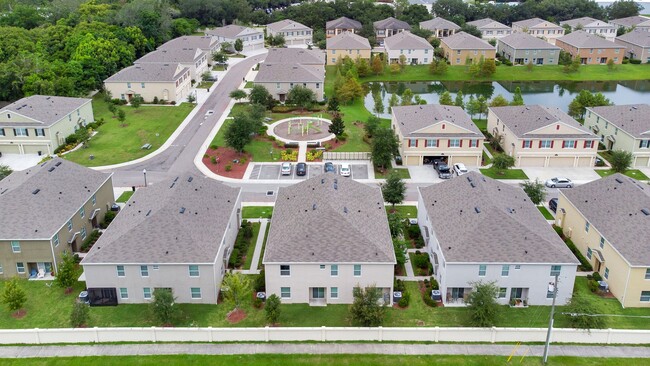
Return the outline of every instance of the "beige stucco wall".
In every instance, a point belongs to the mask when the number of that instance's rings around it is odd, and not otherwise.
[[[561,40],[557,40],[557,46],[561,48],[565,51],[571,54],[572,58],[579,57],[582,59],[586,59],[584,64],[591,65],[603,65],[611,59],[616,64],[621,64],[624,56],[625,56],[625,48],[607,48],[603,49],[599,48],[578,48],[566,43]],[[601,58],[608,58],[604,64],[600,62]]]
[[[560,192],[557,210],[556,225],[561,226],[565,235],[570,237],[582,254],[587,258],[587,248],[601,251],[605,260],[598,269],[597,255],[594,251],[590,261],[595,271],[599,272],[608,285],[611,292],[621,303],[625,307],[650,307],[650,302],[640,302],[641,291],[650,291],[650,280],[645,280],[645,272],[647,267],[631,267],[629,264],[606,238],[602,249],[600,245],[601,234],[595,226],[590,225],[588,233],[585,230],[587,221],[583,214]],[[604,276],[606,267],[610,271],[607,280]]]
[[[282,31],[276,32],[268,28],[267,29],[268,35],[275,36],[280,33],[284,38],[287,45],[306,44],[312,44],[312,32],[311,28],[304,27],[300,29],[296,28],[289,31]]]
[[[484,28],[480,29],[482,37],[482,39],[487,39],[485,40],[494,39],[499,39],[509,35],[513,33],[512,29],[492,28]]]
[[[543,39],[551,44],[556,44],[557,38],[564,36],[564,29],[554,24],[546,22],[531,29],[527,29],[514,25],[512,27],[514,32],[520,32],[529,34]]]
[[[370,61],[371,53],[371,49],[327,49],[327,64],[332,65],[336,64],[338,60],[347,56],[354,60],[358,58],[364,58]]]
[[[353,32],[356,34],[360,33],[359,32],[359,30],[354,29],[340,28],[336,28],[334,29],[327,29],[326,32],[326,38],[331,38],[343,32]]]
[[[609,150],[623,150],[631,152],[634,158],[633,162],[633,166],[638,167],[647,167],[650,163],[650,148],[640,148],[640,139],[635,138],[631,135],[610,122],[590,110],[588,108],[585,117],[585,127],[592,129],[597,125],[598,131],[596,134],[602,137],[602,140]],[[607,136],[613,136],[616,141],[612,142]]]
[[[643,63],[650,62],[650,47],[642,47],[628,42],[617,38],[614,42],[626,47],[625,55],[631,58],[640,59]]]
[[[455,50],[457,49],[452,49],[443,42],[442,41],[440,46],[444,51],[445,58],[448,60],[451,65],[466,65],[466,59],[469,58],[473,62],[478,62],[482,56],[485,59],[494,59],[496,56],[496,49],[492,50],[477,50],[463,49]]]
[[[106,90],[110,91],[114,98],[128,100],[130,94],[133,95],[139,94],[147,102],[152,102],[155,96],[160,100],[165,100],[169,102],[173,101],[179,103],[185,101],[190,92],[191,80],[189,71],[187,71],[183,77],[179,80],[178,88],[175,82],[147,82],[143,83],[137,82],[105,82],[104,85]],[[144,89],[141,85],[144,84]]]
[[[278,83],[272,82],[255,82],[256,85],[261,85],[265,87],[271,94],[276,100],[280,100],[279,92],[283,92],[286,96],[293,86],[302,85],[313,91],[315,95],[317,100],[320,101],[324,99],[323,86],[324,82],[318,83],[296,83],[282,82]]]
[[[386,46],[385,48],[388,55],[388,60],[392,62],[393,61],[399,61],[400,56],[403,55],[407,58],[407,63],[411,63],[412,59],[417,59],[416,64],[430,64],[434,58],[433,49],[392,49]]]

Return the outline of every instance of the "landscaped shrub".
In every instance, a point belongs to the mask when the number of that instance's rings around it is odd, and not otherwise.
[[[101,233],[97,230],[93,230],[87,237],[83,242],[81,246],[81,252],[88,252],[92,247],[101,235]]]
[[[622,60],[622,64],[629,64],[630,60],[629,62],[629,59],[625,58]]]
[[[108,227],[111,222],[112,222],[116,215],[117,214],[113,211],[107,211],[104,217],[104,220],[101,224],[100,222],[100,228],[104,229]]]
[[[402,297],[398,302],[398,306],[404,308],[408,306],[410,302],[410,295],[407,291],[403,291],[402,293]]]
[[[418,254],[413,255],[413,265],[418,268],[423,269],[424,269],[428,268],[429,262],[428,254],[422,253]]]
[[[405,286],[403,281],[398,279],[394,281],[394,291],[401,291],[399,292],[405,291]]]
[[[263,303],[262,299],[255,297],[253,301],[253,306],[258,309],[262,308],[263,304]]]
[[[598,281],[602,281],[602,278],[600,274],[598,273],[600,272],[594,272],[593,275],[593,279],[598,282]]]
[[[241,229],[243,233],[243,237],[246,239],[251,239],[253,236],[253,228],[252,223],[247,221],[248,220],[243,220],[241,225]]]
[[[154,104],[158,104],[159,102],[159,100],[157,96],[154,96],[152,103]]]
[[[227,164],[225,167],[225,171],[228,172],[232,171],[232,166],[231,164]]]
[[[261,270],[259,274],[258,274],[256,278],[253,286],[255,292],[265,292],[265,274],[264,270]]]
[[[593,293],[595,293],[598,289],[599,285],[597,281],[593,280],[589,280],[588,283],[589,290]]]
[[[421,236],[420,236],[416,239],[415,240],[415,247],[418,249],[420,249],[424,247],[425,245],[424,238]]]
[[[639,59],[631,59],[629,60],[630,64],[634,64],[636,65],[641,64],[641,60]]]
[[[578,269],[582,271],[593,271],[593,267],[590,263],[578,249],[572,241],[571,239],[567,238],[566,237],[565,242],[566,244],[576,257],[577,257],[581,264]]]
[[[432,290],[439,290],[439,285],[437,281],[434,277],[431,277],[430,285]]]
[[[234,268],[239,267],[240,263],[241,265],[240,260],[239,252],[235,247],[232,252],[229,259],[229,267]]]

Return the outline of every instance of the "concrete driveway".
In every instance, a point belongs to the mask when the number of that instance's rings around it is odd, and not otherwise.
[[[546,167],[544,168],[522,168],[525,174],[532,180],[538,179],[543,182],[554,177],[565,177],[579,184],[590,182],[599,179],[600,177],[594,170],[593,168],[562,168]]]
[[[2,154],[2,157],[0,157],[0,165],[5,165],[9,166],[12,170],[17,171],[21,171],[32,167],[38,164],[44,157],[36,154]]]

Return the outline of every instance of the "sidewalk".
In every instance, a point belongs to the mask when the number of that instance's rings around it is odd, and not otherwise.
[[[543,353],[543,345],[526,346],[482,344],[415,344],[393,343],[314,343],[307,344],[293,343],[240,343],[207,344],[191,343],[183,344],[144,344],[98,345],[40,346],[14,346],[0,347],[0,358],[70,357],[93,356],[175,355],[185,354],[200,355],[268,354],[374,354],[397,355],[491,355],[508,356],[512,354],[516,356],[541,357]],[[646,347],[612,346],[587,346],[551,345],[549,357],[560,356],[603,358],[650,358],[650,349]]]

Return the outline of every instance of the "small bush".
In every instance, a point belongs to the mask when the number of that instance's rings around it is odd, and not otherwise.
[[[259,274],[256,277],[255,281],[253,285],[255,293],[256,292],[264,292],[266,291],[265,286],[265,275],[264,270],[261,270]]]
[[[395,280],[394,287],[394,291],[398,291],[402,292],[405,291],[405,286],[403,281],[401,280]]]
[[[513,66],[512,62],[510,60],[504,59],[503,64],[507,66]]]
[[[116,214],[114,211],[108,211],[105,213],[104,220],[100,225],[101,228],[104,229],[109,226],[109,225],[113,220],[115,218]]]
[[[425,245],[424,238],[421,236],[420,236],[416,239],[415,240],[415,247],[418,249],[420,249],[424,247]]]
[[[153,104],[158,104],[159,102],[159,100],[157,96],[154,96],[153,100],[152,101]]]
[[[218,145],[216,144],[212,144],[208,147],[213,150],[214,150],[218,149]]]
[[[241,263],[238,249],[236,248],[234,248],[230,256],[229,261],[229,267],[234,268],[238,268]]]
[[[253,306],[258,309],[262,308],[263,304],[263,303],[262,299],[255,297],[253,301]]]
[[[641,60],[639,59],[631,59],[629,60],[630,64],[634,64],[636,65],[641,64]]]
[[[565,242],[566,244],[576,257],[577,257],[581,264],[579,269],[583,271],[593,271],[593,267],[580,251],[578,249],[572,241],[571,239],[567,238],[566,237]]]
[[[217,163],[216,156],[212,156],[210,157],[210,161],[212,164],[216,164]]]
[[[407,230],[408,236],[411,239],[416,239],[421,235],[420,230],[418,225],[409,225]]]
[[[589,289],[592,293],[595,293],[598,289],[599,285],[597,281],[593,280],[589,280],[591,281],[588,281],[588,285]]]
[[[593,276],[594,281],[602,281],[602,278],[600,274],[598,273],[600,272],[595,272],[594,271]]]
[[[227,164],[225,167],[225,171],[228,172],[232,171],[232,166],[231,164]]]
[[[439,290],[439,285],[437,281],[434,277],[431,277],[431,289],[434,290]]]
[[[423,302],[428,306],[433,307],[437,307],[437,305],[436,301],[431,298],[431,294],[430,291],[429,291],[422,294]]]
[[[629,64],[630,60],[629,62],[629,59],[625,58],[622,60],[622,64]]]

